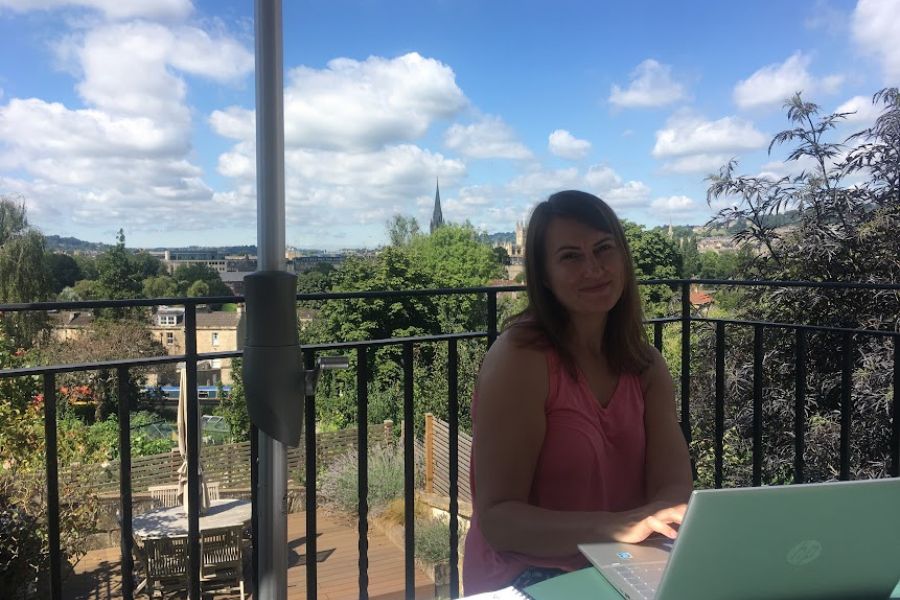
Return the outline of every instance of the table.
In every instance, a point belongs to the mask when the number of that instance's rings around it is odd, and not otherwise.
[[[179,506],[160,508],[136,515],[132,518],[133,534],[137,538],[168,537],[188,534],[188,521],[184,506]],[[199,518],[199,527],[200,531],[216,528],[241,525],[246,525],[251,520],[252,506],[250,500],[234,499],[211,500],[209,510]]]

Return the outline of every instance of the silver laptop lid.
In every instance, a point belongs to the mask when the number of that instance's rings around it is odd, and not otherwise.
[[[657,593],[657,600],[722,598],[739,599],[768,599],[887,598],[900,578],[900,478],[865,481],[695,491]]]

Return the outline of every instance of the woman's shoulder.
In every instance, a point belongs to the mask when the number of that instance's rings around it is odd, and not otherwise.
[[[645,350],[648,360],[648,364],[639,372],[634,375],[639,379],[641,387],[644,392],[650,387],[658,383],[662,380],[671,382],[671,376],[666,362],[664,358],[657,348],[648,344]]]
[[[528,342],[528,338],[522,338],[519,331],[507,330],[500,335],[487,353],[480,369],[478,380],[478,387],[499,385],[505,388],[547,388],[548,374],[546,348]]]

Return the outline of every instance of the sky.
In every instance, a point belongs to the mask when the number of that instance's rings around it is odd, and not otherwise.
[[[881,88],[900,84],[900,0],[694,1],[368,0],[289,0],[284,2],[286,242],[294,247],[331,249],[376,247],[386,242],[386,223],[395,213],[414,217],[427,229],[438,179],[444,218],[490,232],[511,231],[538,201],[561,189],[582,189],[600,195],[621,217],[647,225],[704,224],[722,203],[707,204],[705,178],[734,157],[740,173],[780,175],[796,172],[804,165],[784,163],[784,149],[766,150],[773,135],[788,126],[782,103],[797,90],[827,111],[855,111],[835,134],[840,139],[871,124],[876,115],[870,97]],[[249,0],[0,0],[0,194],[25,203],[31,223],[46,233],[112,244],[120,227],[130,247],[256,244],[256,218],[253,3]]]

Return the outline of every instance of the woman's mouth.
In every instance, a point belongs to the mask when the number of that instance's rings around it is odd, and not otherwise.
[[[607,281],[608,282],[596,283],[580,287],[580,291],[586,293],[595,293],[602,292],[608,289],[611,283]]]

